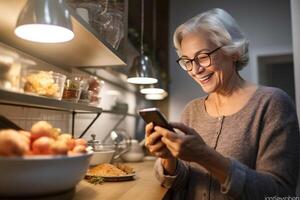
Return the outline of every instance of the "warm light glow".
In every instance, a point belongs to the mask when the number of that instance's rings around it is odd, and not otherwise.
[[[113,96],[118,96],[122,94],[118,91],[116,90],[115,90],[109,90],[105,93],[108,95]]]
[[[144,77],[130,77],[132,78],[128,78],[127,81],[128,82],[134,84],[152,84],[157,83],[158,80],[154,78]]]
[[[60,26],[43,24],[27,24],[16,27],[15,32],[16,35],[21,38],[26,40],[43,43],[56,43],[65,42],[73,39],[74,37],[74,33],[70,30],[66,28]]]
[[[143,88],[139,91],[143,94],[161,94],[165,92],[165,90],[160,88]]]
[[[145,97],[147,100],[161,100],[165,98],[166,96],[167,98],[168,93],[166,92],[159,94],[146,94]]]

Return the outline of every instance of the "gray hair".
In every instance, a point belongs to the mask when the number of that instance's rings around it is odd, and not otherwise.
[[[238,71],[247,65],[249,59],[248,52],[248,41],[245,37],[239,26],[235,20],[230,14],[223,10],[218,8],[214,8],[216,9],[209,10],[190,19],[184,23],[179,26],[176,30],[173,38],[175,47],[179,56],[182,56],[181,49],[181,42],[186,35],[190,33],[197,33],[201,31],[208,33],[209,37],[208,39],[213,43],[218,46],[223,46],[222,51],[227,55],[232,55],[237,52],[239,56],[236,62],[236,70]]]

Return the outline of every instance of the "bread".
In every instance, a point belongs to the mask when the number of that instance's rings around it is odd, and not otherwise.
[[[88,174],[94,176],[104,176],[102,177],[109,176],[121,176],[126,175],[126,172],[123,171],[119,169],[113,165],[112,165],[108,163],[105,163],[98,165],[88,170]]]

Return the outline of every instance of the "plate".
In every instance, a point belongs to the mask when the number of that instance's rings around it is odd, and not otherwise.
[[[133,174],[130,174],[119,176],[98,176],[104,178],[103,179],[103,181],[108,182],[113,182],[126,181],[133,180],[135,176],[135,173],[131,173]],[[95,177],[99,177],[95,175],[87,174],[84,176],[87,178]]]

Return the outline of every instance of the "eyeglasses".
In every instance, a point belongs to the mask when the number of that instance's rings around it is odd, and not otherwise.
[[[186,71],[191,71],[193,68],[193,63],[194,61],[197,65],[197,66],[205,68],[209,67],[211,64],[211,54],[215,52],[221,48],[222,48],[222,46],[215,49],[210,52],[206,53],[202,53],[202,52],[197,53],[193,59],[189,59],[184,57],[182,59],[182,57],[175,61]]]

